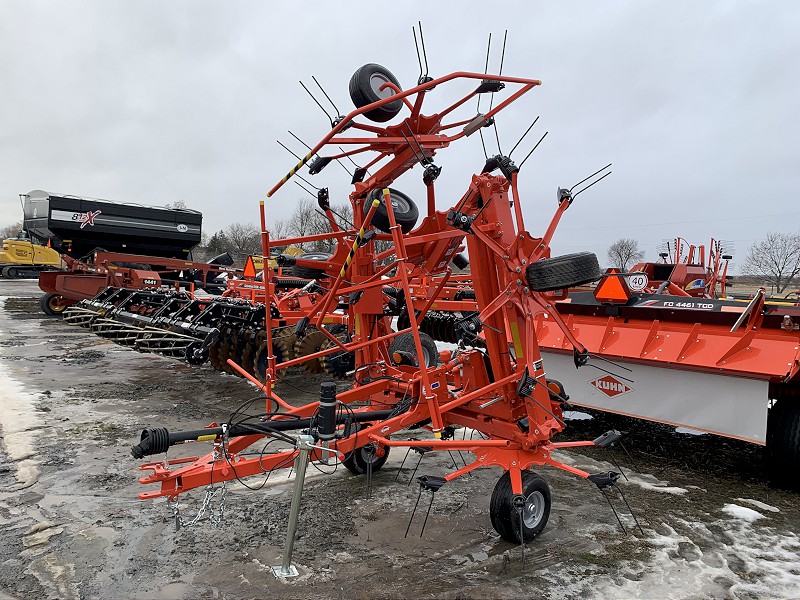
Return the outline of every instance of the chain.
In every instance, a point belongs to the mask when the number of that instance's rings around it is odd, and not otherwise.
[[[227,491],[227,482],[224,480],[218,488],[213,483],[208,485],[205,489],[204,499],[198,512],[194,518],[190,520],[184,519],[180,513],[179,504],[177,499],[172,503],[168,497],[167,503],[172,512],[175,523],[176,531],[183,527],[193,527],[202,520],[203,517],[207,512],[209,521],[213,527],[219,527],[222,523],[224,519],[225,502]],[[219,491],[219,510],[215,511],[213,504],[214,499]],[[219,450],[215,450],[213,454],[214,462],[219,458]],[[228,452],[224,448],[223,452]]]
[[[172,502],[168,501],[168,505],[171,510],[175,523],[176,531],[183,527],[192,527],[199,523],[207,513],[209,521],[213,527],[218,527],[223,523],[227,488],[227,483],[223,481],[221,486],[217,487],[212,484],[206,487],[203,502],[195,517],[190,520],[185,519],[180,513],[179,505],[178,501]],[[216,511],[213,505],[214,498],[219,493],[219,507]]]

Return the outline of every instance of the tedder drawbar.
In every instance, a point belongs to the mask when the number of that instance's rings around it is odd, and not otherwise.
[[[383,466],[392,447],[470,452],[474,461],[445,475],[420,477],[421,488],[432,492],[479,467],[496,466],[505,471],[495,486],[490,505],[491,522],[502,538],[515,542],[530,542],[546,525],[552,500],[547,482],[530,467],[552,466],[589,480],[602,490],[616,485],[618,472],[588,473],[560,461],[553,453],[560,448],[609,444],[619,438],[616,431],[586,442],[553,442],[552,437],[566,427],[562,417],[563,387],[547,375],[537,339],[537,317],[546,313],[573,346],[575,366],[586,365],[589,355],[560,318],[554,304],[570,288],[601,277],[595,254],[581,253],[551,258],[549,245],[559,220],[575,196],[568,190],[559,190],[556,212],[542,237],[533,237],[525,227],[518,183],[520,168],[508,155],[488,156],[484,167],[470,178],[462,196],[439,211],[435,182],[442,168],[434,163],[436,153],[493,125],[497,114],[540,84],[540,80],[460,71],[435,79],[422,75],[416,86],[403,92],[393,74],[377,64],[368,64],[355,71],[348,88],[357,110],[331,120],[332,130],[267,194],[270,198],[307,163],[312,176],[342,157],[365,157],[352,178],[353,225],[339,228],[329,207],[327,189],[319,188],[319,205],[331,221],[331,233],[270,241],[261,202],[263,254],[269,256],[272,247],[327,238],[338,241],[335,253],[316,262],[319,274],[313,300],[302,306],[302,317],[294,320],[293,333],[301,337],[311,329],[325,342],[315,351],[290,360],[280,360],[275,349],[276,311],[263,311],[264,371],[259,378],[231,357],[226,363],[264,390],[266,407],[257,411],[249,401],[225,422],[190,431],[170,432],[163,428],[146,428],[131,453],[137,458],[164,453],[176,443],[209,441],[214,447],[204,456],[162,460],[142,465],[142,484],[157,487],[138,494],[141,499],[165,497],[173,501],[189,490],[211,486],[296,465],[299,475],[306,461],[341,462],[353,473],[369,475]],[[294,408],[274,390],[281,369],[331,356],[350,357],[351,388],[340,392],[332,382],[322,384],[319,401]],[[410,197],[391,187],[401,175],[419,165],[427,192],[427,212],[418,224],[419,210]],[[447,328],[455,346],[442,351],[421,328],[428,318]],[[465,245],[470,259],[472,287],[463,287],[450,266]],[[465,91],[459,99],[436,112],[422,112],[430,97],[458,87]],[[511,93],[484,114],[474,112],[473,100],[503,92]],[[429,429],[433,439],[409,441],[395,435],[409,428]],[[267,268],[262,283],[264,297],[274,306],[275,274]],[[290,445],[281,451],[249,450],[252,445],[279,440]],[[454,439],[457,427],[480,431],[480,439]],[[455,317],[429,316],[442,310],[457,312]],[[339,330],[324,326],[334,318]],[[286,434],[291,431],[303,433],[299,439]]]

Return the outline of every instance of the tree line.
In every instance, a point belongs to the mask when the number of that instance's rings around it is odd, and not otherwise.
[[[741,275],[758,279],[764,284],[775,288],[777,293],[784,293],[788,288],[800,285],[800,233],[768,232],[765,238],[751,245],[745,260],[739,270]],[[204,233],[201,242],[194,250],[195,260],[207,260],[219,254],[230,252],[238,262],[243,262],[246,256],[261,253],[261,229],[254,222],[235,222],[209,236]],[[308,197],[300,200],[287,220],[266,218],[271,240],[330,233],[331,226],[327,216],[319,210],[316,202]],[[645,253],[634,238],[619,238],[608,248],[607,257],[609,266],[626,271],[645,259]],[[334,218],[341,229],[352,229],[352,208],[350,204],[341,204],[333,207]],[[335,239],[325,239],[294,244],[308,252],[335,252]],[[0,239],[15,238],[23,228],[23,221],[0,228]],[[185,202],[180,200],[166,207],[171,208],[186,208]],[[390,242],[378,242],[378,251],[384,250],[390,246]]]
[[[764,239],[752,244],[740,269],[741,276],[757,279],[763,284],[774,288],[777,294],[784,293],[788,288],[800,285],[800,233],[783,233],[770,231]],[[643,261],[645,254],[640,248],[637,239],[621,238],[612,244],[607,251],[609,266],[625,271],[631,268],[637,263]]]
[[[207,238],[205,236],[195,254],[205,258],[229,251],[238,261],[251,254],[260,255],[262,250],[261,229],[253,222],[234,222]],[[304,197],[296,205],[294,210],[288,219],[270,219],[267,214],[267,225],[271,241],[283,239],[331,233],[332,226],[327,216],[318,207],[316,201]],[[353,213],[350,203],[332,206],[335,223],[342,229],[352,229]],[[334,252],[336,243],[335,239],[322,239],[291,244],[308,252]]]

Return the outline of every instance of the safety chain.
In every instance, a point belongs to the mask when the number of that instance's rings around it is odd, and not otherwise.
[[[192,527],[202,520],[207,513],[209,522],[215,527],[219,527],[222,523],[224,519],[225,502],[227,489],[227,484],[224,480],[219,488],[212,484],[206,487],[203,502],[196,516],[190,520],[184,519],[180,512],[178,501],[172,502],[168,499],[168,504],[175,520],[176,531],[184,527]],[[215,497],[220,490],[219,508],[216,511],[212,503]]]
[[[223,480],[219,488],[212,483],[205,488],[205,495],[199,511],[193,519],[189,520],[184,519],[180,513],[179,504],[176,496],[175,502],[171,502],[169,497],[167,500],[168,505],[172,512],[175,523],[176,532],[183,527],[193,527],[202,520],[204,515],[208,514],[208,520],[213,527],[218,527],[223,523],[227,488],[227,482]],[[216,448],[212,455],[214,464],[219,458],[223,452],[227,457],[227,433],[226,428],[223,424],[222,444],[216,444]],[[215,497],[220,490],[219,505],[218,511],[215,511],[213,503]]]

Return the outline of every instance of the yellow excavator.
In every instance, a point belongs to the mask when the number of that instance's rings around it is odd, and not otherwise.
[[[19,278],[37,278],[40,271],[56,270],[62,268],[62,259],[58,252],[49,247],[33,243],[24,231],[15,238],[5,239],[2,243],[2,248],[0,252],[0,275],[4,278],[10,279]]]

